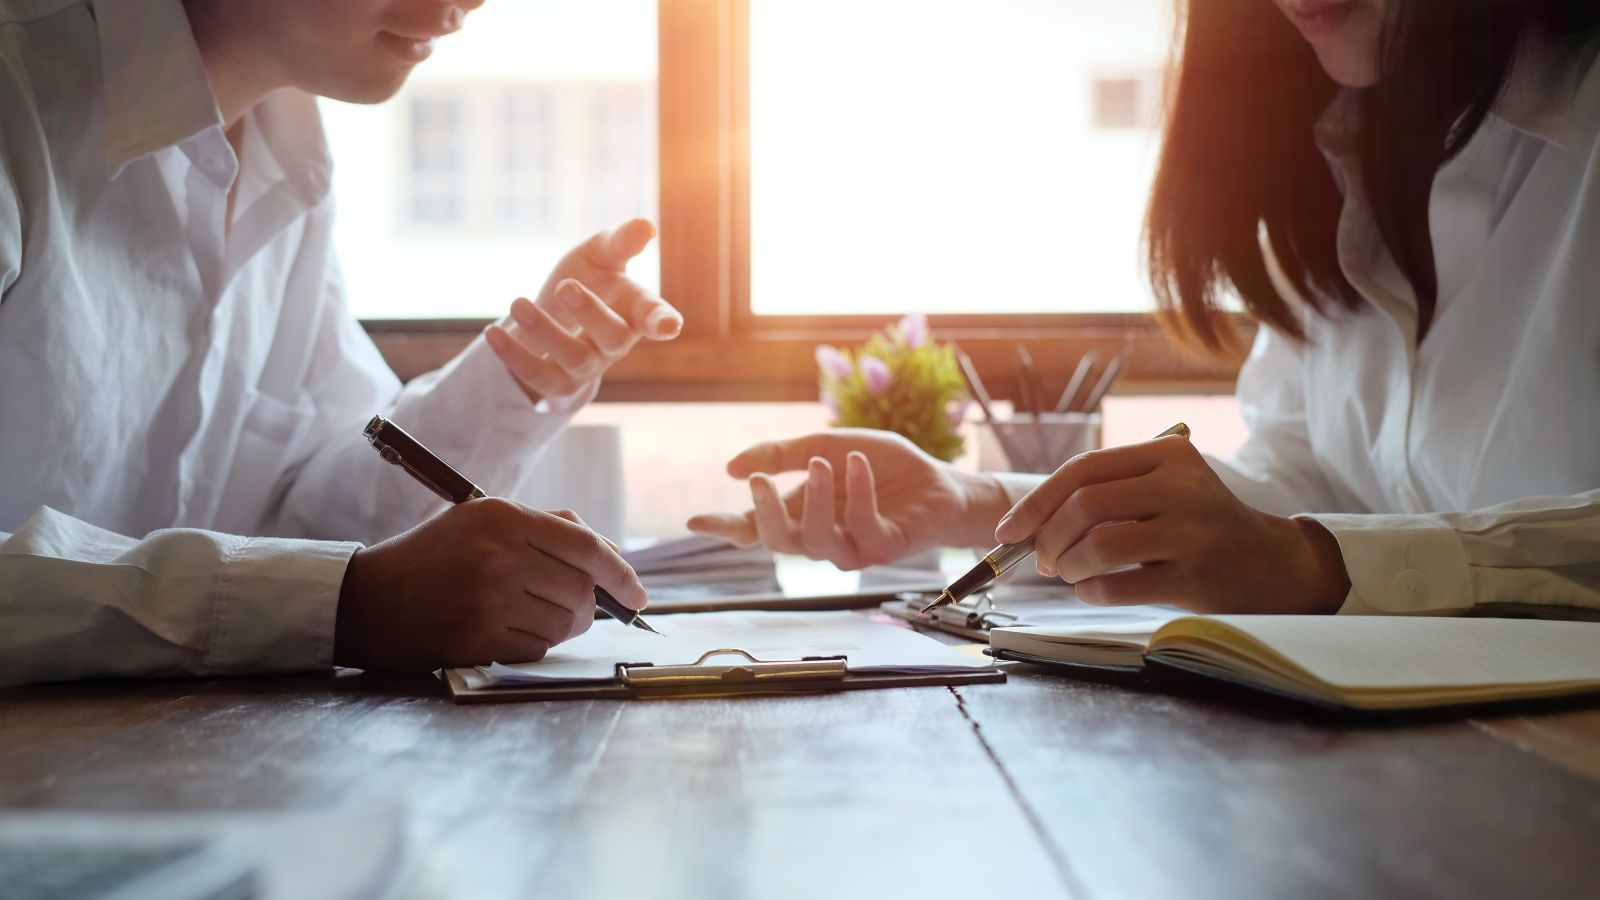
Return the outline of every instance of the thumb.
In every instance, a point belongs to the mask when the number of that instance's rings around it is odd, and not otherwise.
[[[620,270],[656,237],[656,226],[648,219],[639,218],[631,220],[612,230],[596,234],[585,243],[583,249],[590,262],[599,267]]]
[[[705,514],[697,515],[689,519],[686,526],[691,532],[719,537],[732,543],[741,548],[751,546],[758,542],[759,537],[751,513],[742,514]]]

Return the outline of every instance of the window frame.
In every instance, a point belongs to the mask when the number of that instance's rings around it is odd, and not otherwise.
[[[685,313],[684,334],[669,344],[642,344],[608,373],[598,399],[618,401],[815,400],[818,391],[814,352],[817,343],[857,344],[898,318],[890,315],[758,316],[751,313],[748,106],[748,0],[660,0],[658,7],[658,116],[662,294]],[[1093,350],[1105,361],[1127,346],[1132,352],[1117,390],[1124,393],[1212,393],[1231,390],[1240,359],[1208,359],[1182,353],[1164,334],[1153,313],[932,315],[929,323],[939,339],[957,341],[970,356],[996,399],[1015,399],[1015,347],[1027,345],[1046,384],[1065,382],[1076,359]],[[487,324],[487,320],[369,320],[365,324],[400,377],[410,378],[443,364]],[[1244,338],[1253,327],[1242,316],[1233,323]]]

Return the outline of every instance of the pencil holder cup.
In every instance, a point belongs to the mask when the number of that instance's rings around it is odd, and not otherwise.
[[[1067,413],[1046,413],[1037,418],[1027,415],[978,425],[978,458],[980,470],[1049,474],[1072,457],[1100,447],[1103,418],[1100,413],[1071,412]]]

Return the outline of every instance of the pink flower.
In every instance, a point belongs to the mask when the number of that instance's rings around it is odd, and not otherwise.
[[[852,365],[846,356],[831,345],[818,345],[815,351],[815,359],[819,368],[823,373],[841,379],[848,378],[853,372]]]
[[[953,427],[958,427],[963,423],[972,404],[971,398],[960,401],[958,404],[947,408],[947,416],[950,423]]]
[[[928,322],[925,314],[919,312],[909,314],[902,318],[898,327],[905,340],[907,346],[914,348],[922,345],[928,336]]]
[[[859,361],[860,367],[866,383],[872,393],[880,395],[886,392],[891,382],[891,372],[888,366],[883,360],[870,356],[862,356]]]

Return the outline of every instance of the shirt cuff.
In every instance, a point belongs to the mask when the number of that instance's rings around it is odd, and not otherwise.
[[[1469,560],[1460,535],[1438,517],[1429,515],[1385,515],[1319,514],[1296,517],[1316,521],[1331,533],[1339,545],[1352,588],[1339,611],[1341,615],[1424,615],[1457,614],[1474,606]]]
[[[332,666],[335,621],[341,586],[350,560],[361,544],[256,538],[240,539],[219,570],[209,649],[205,667],[214,674],[225,675],[326,670]]]

